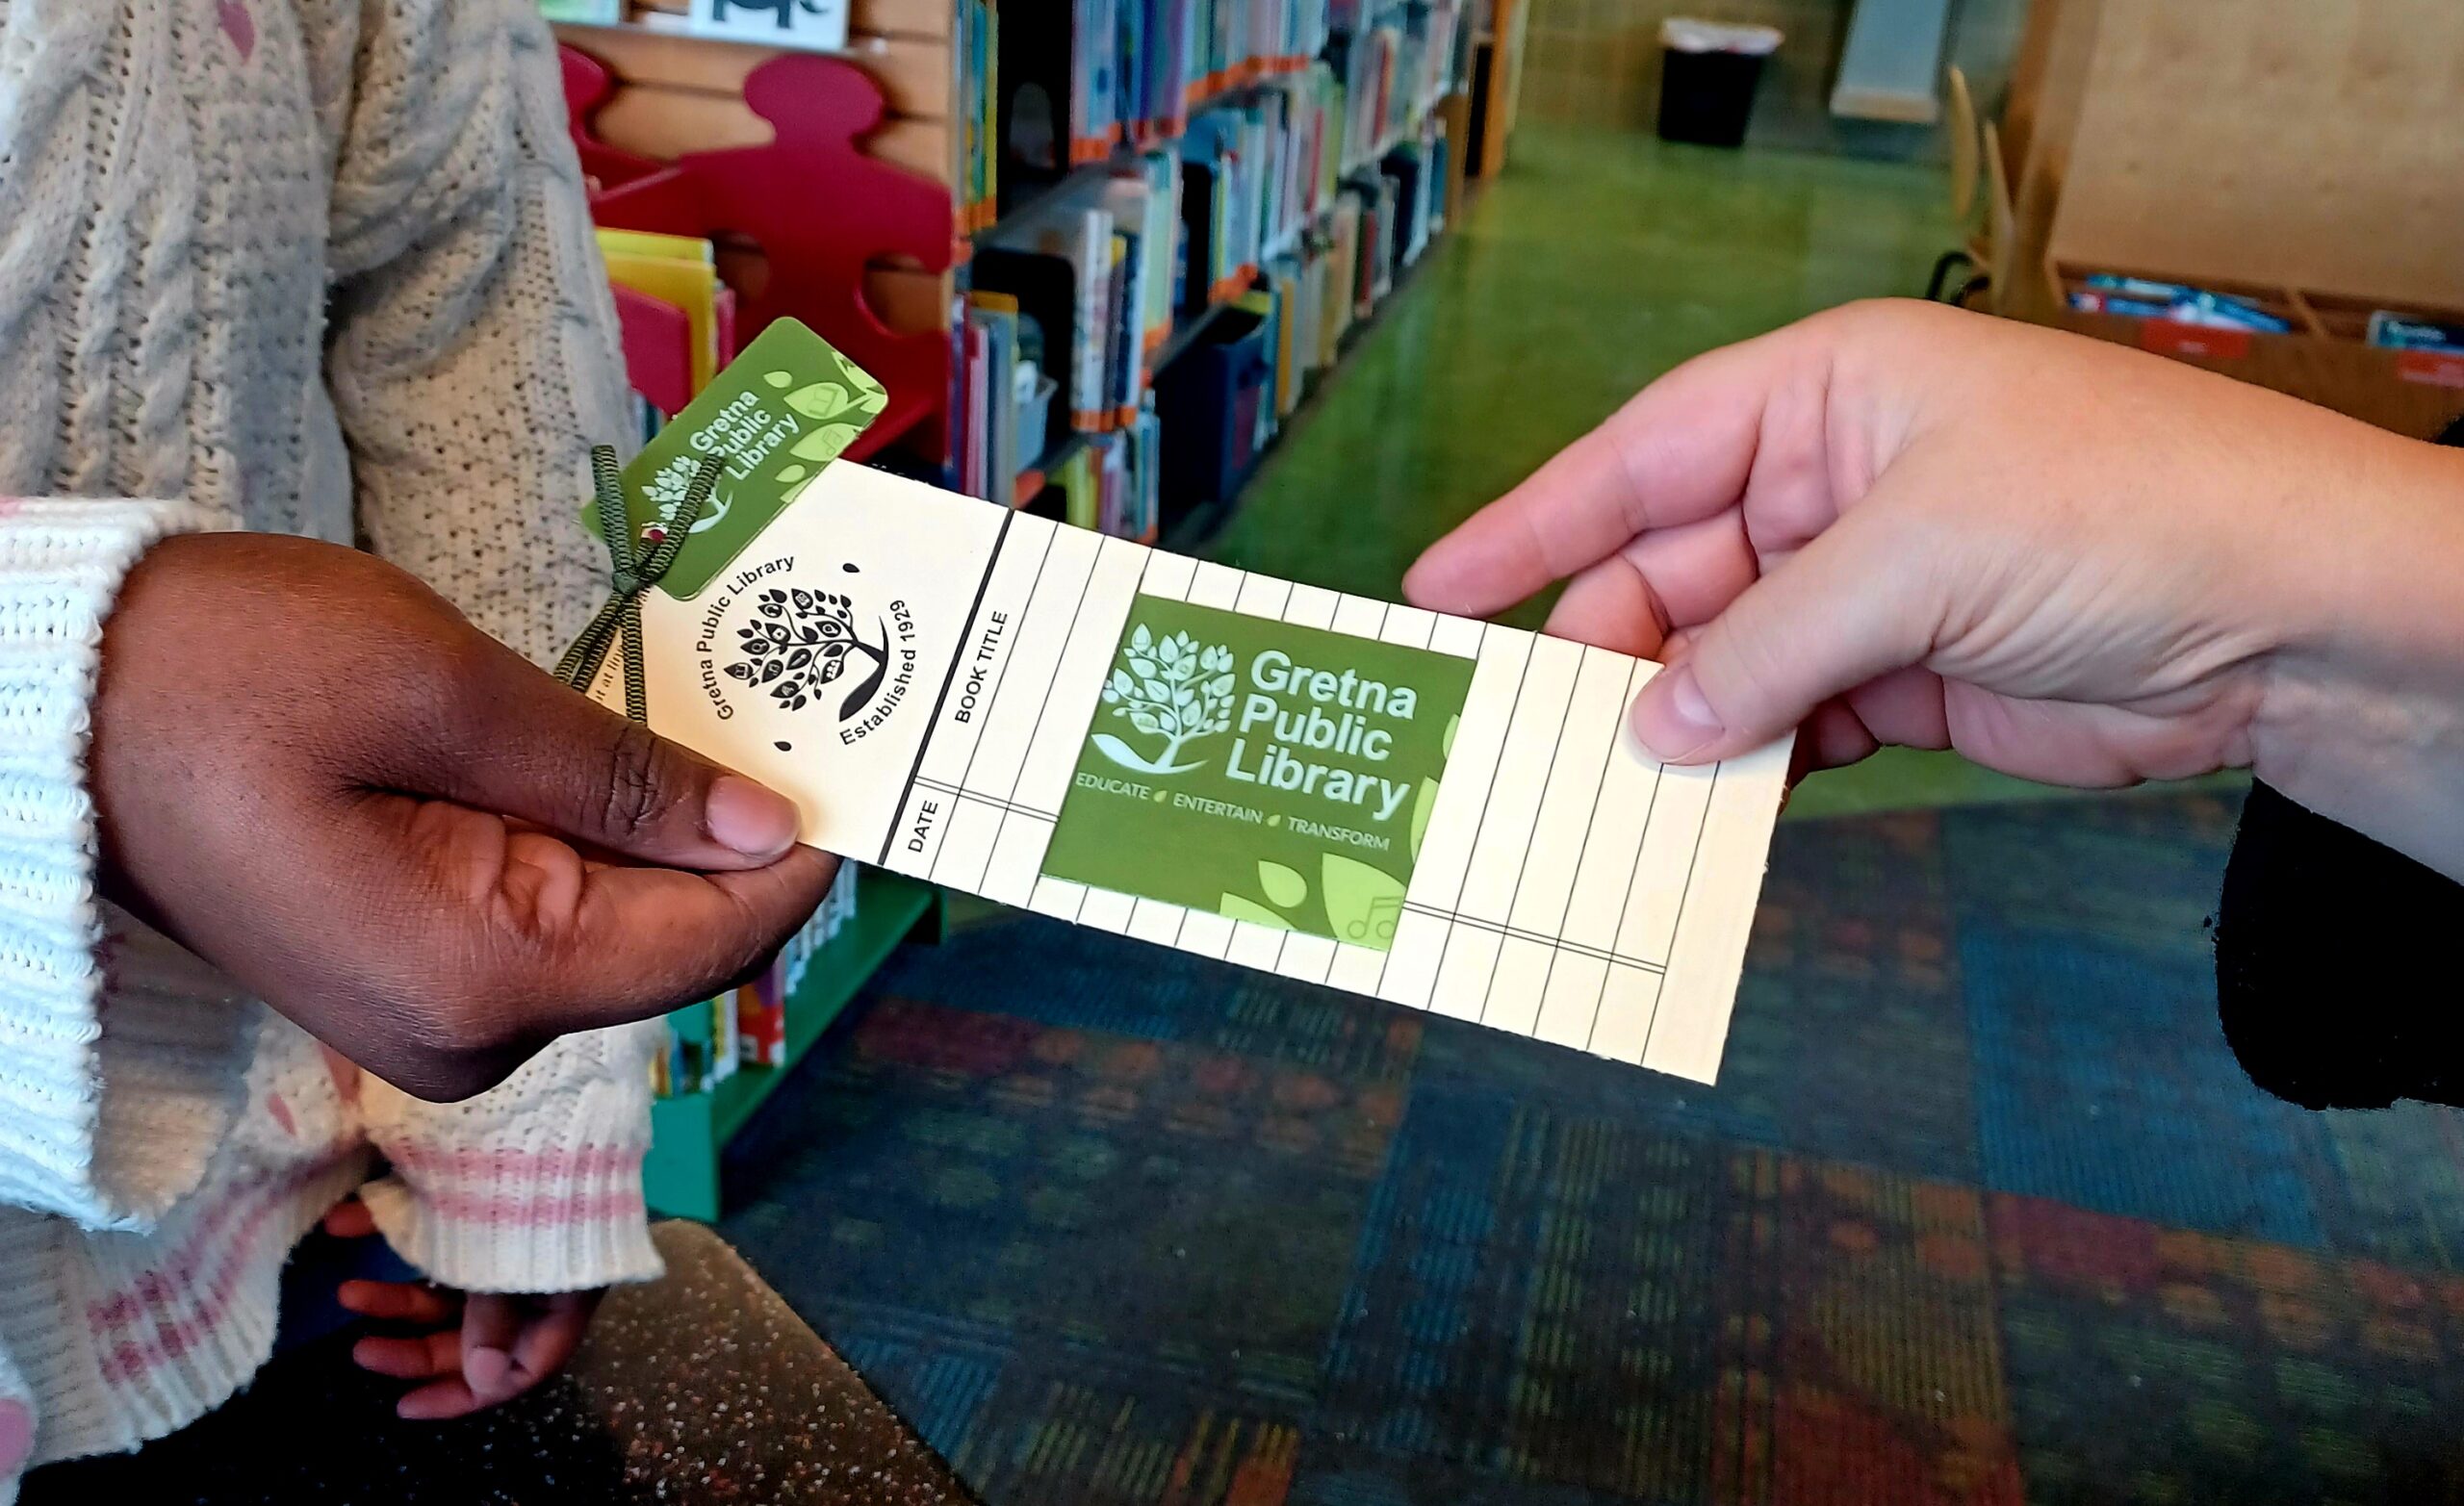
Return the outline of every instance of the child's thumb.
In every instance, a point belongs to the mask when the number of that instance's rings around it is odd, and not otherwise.
[[[1735,598],[1718,616],[1693,632],[1688,653],[1651,680],[1638,697],[1630,719],[1636,738],[1656,756],[1669,763],[1701,764],[1749,752],[1792,731],[1821,702],[1925,656],[1938,613],[1918,583],[1934,574],[1909,571],[1894,534],[1861,510],[1849,514]]]

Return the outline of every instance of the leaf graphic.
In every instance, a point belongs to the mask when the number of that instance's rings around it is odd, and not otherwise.
[[[1412,815],[1409,833],[1409,851],[1416,861],[1420,854],[1427,825],[1436,801],[1438,785],[1435,780],[1424,779],[1421,781]]]
[[[764,374],[763,381],[774,389],[785,389],[793,379],[789,372],[783,370],[774,370]]]
[[[850,406],[848,389],[836,383],[825,381],[809,384],[786,395],[783,401],[793,411],[808,420],[822,421],[836,418]]]
[[[1122,740],[1108,733],[1091,734],[1090,741],[1108,758],[1120,767],[1142,773],[1156,773],[1155,766],[1140,755]]]
[[[1391,943],[1405,893],[1405,884],[1381,870],[1331,852],[1323,855],[1322,870],[1322,897],[1326,917],[1337,939],[1382,950]]]
[[[835,458],[857,438],[860,431],[856,425],[838,423],[822,425],[791,447],[790,453],[797,458],[824,463]]]
[[[1461,719],[1458,715],[1450,719],[1441,740],[1441,757],[1450,757],[1456,734],[1459,728]]]
[[[1219,913],[1237,921],[1247,921],[1260,926],[1281,931],[1289,931],[1294,929],[1289,921],[1254,902],[1230,893],[1225,893],[1219,896]]]
[[[1161,731],[1160,724],[1153,714],[1144,710],[1134,711],[1131,717],[1132,724],[1136,729],[1144,734],[1153,735]]]
[[[1134,628],[1131,643],[1131,649],[1134,653],[1143,654],[1152,647],[1153,640],[1149,630],[1142,623]]]
[[[802,479],[808,473],[805,466],[790,464],[777,472],[774,479],[781,483],[791,483]]]
[[[1287,909],[1298,906],[1305,902],[1308,894],[1307,881],[1299,873],[1282,864],[1262,860],[1258,865],[1261,886],[1268,899],[1276,906]]]

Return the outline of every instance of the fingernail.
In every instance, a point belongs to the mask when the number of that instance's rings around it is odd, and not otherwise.
[[[727,775],[715,779],[706,802],[705,824],[711,839],[750,858],[766,862],[785,853],[797,838],[798,813],[791,803],[764,786],[741,777]]]
[[[1654,757],[1670,762],[1685,761],[1711,745],[1725,730],[1703,692],[1692,666],[1681,665],[1657,676],[1638,698],[1630,723],[1635,737]]]
[[[464,1362],[464,1379],[475,1394],[493,1396],[510,1389],[512,1363],[508,1353],[497,1348],[482,1346],[470,1351]]]

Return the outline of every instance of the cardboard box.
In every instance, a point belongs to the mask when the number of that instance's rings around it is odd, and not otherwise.
[[[2455,129],[2455,58],[2464,55],[2464,7],[2380,0],[2037,0],[2014,86],[1995,203],[1994,306],[2002,313],[2167,355],[2290,394],[2402,433],[2429,437],[2464,410],[2464,357],[2370,346],[2366,328],[2373,310],[2454,320],[2464,309],[2464,132]],[[2067,294],[2095,272],[2136,276],[2249,297],[2290,321],[2290,334],[2229,331],[2071,309]]]

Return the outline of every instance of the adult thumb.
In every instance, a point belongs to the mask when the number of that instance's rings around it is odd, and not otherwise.
[[[420,791],[534,824],[583,845],[642,861],[709,873],[761,867],[781,857],[794,845],[800,825],[796,808],[786,798],[617,714],[575,691],[493,642],[463,683],[460,712],[430,732],[432,758]]]
[[[1822,702],[1924,657],[1938,614],[1921,582],[1930,573],[1914,577],[1871,508],[1852,511],[1737,596],[1724,610],[1690,635],[1690,651],[1645,686],[1631,712],[1633,734],[1654,755],[1671,764],[1702,764],[1744,753],[1791,732]]]

